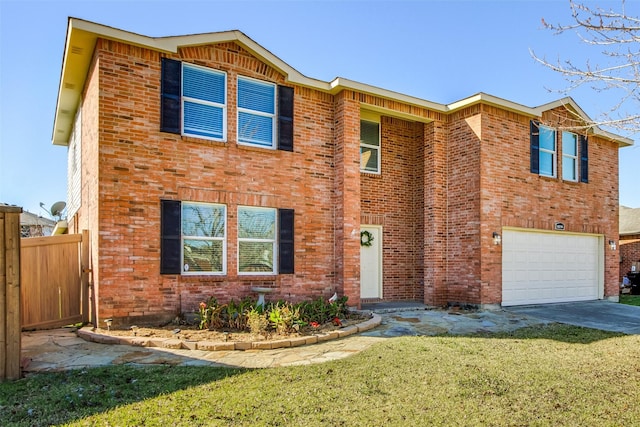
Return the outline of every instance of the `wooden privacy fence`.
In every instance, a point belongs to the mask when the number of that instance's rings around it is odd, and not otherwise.
[[[20,228],[19,221],[22,208],[0,204],[0,381],[18,379],[21,375],[21,368],[20,364],[21,356],[20,293]]]
[[[82,234],[77,234],[21,239],[21,294],[22,330],[54,328],[76,323],[89,321],[88,280],[88,266],[89,258],[88,231],[84,230]]]

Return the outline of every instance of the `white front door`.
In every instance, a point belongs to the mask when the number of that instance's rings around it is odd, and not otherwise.
[[[370,246],[362,245],[362,242],[368,240],[366,235],[361,234],[360,267],[360,280],[361,298],[370,299],[377,299],[382,298],[382,226],[361,225],[361,233],[366,232],[371,234]]]

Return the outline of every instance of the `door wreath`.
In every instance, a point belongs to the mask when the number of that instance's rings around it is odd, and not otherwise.
[[[360,232],[360,242],[361,246],[364,246],[368,247],[372,246],[372,243],[374,239],[373,235],[369,231],[365,230]]]

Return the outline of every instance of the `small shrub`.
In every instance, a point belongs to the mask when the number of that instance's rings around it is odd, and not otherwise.
[[[247,313],[247,324],[251,332],[256,335],[261,335],[266,333],[269,325],[269,321],[267,319],[267,315],[260,308],[256,307],[252,307]]]
[[[292,331],[294,328],[294,324],[300,320],[300,308],[285,302],[279,302],[274,305],[272,305],[268,308],[269,314],[269,324],[280,334],[285,334]]]
[[[300,314],[301,320],[307,323],[316,322],[320,324],[329,322],[336,318],[346,318],[350,315],[346,303],[349,297],[343,296],[332,303],[322,298],[318,298],[312,301],[308,301],[300,303]]]

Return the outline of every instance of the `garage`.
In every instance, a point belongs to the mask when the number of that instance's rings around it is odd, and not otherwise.
[[[574,234],[562,232],[550,232],[527,230],[505,230],[503,232],[502,245],[502,306],[594,300],[602,298],[604,277],[603,269],[604,257],[601,241],[602,236],[587,234]]]

